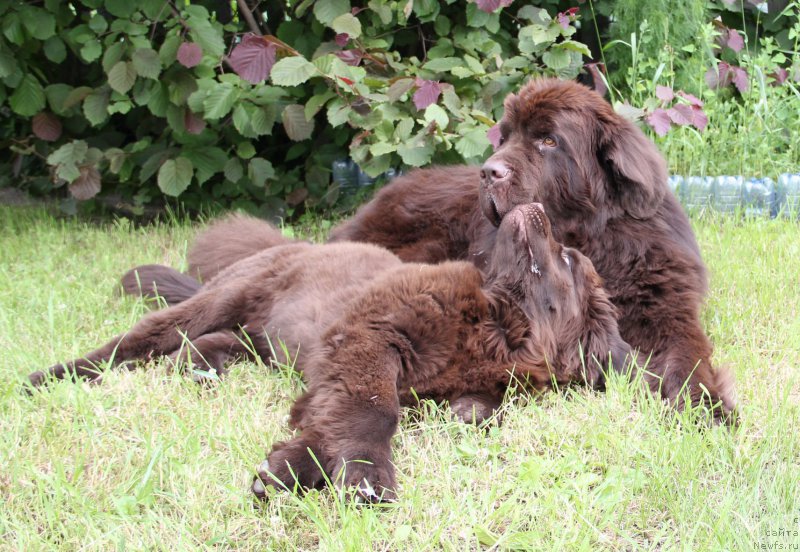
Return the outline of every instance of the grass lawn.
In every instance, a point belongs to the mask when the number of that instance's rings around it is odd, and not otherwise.
[[[208,549],[281,550],[465,550],[486,549],[559,550],[800,550],[800,225],[795,221],[699,217],[693,222],[711,275],[711,289],[702,320],[716,347],[715,361],[735,371],[742,423],[736,432],[720,428],[705,430],[666,418],[661,405],[617,377],[604,395],[578,389],[525,400],[515,397],[505,405],[503,424],[484,430],[454,422],[446,408],[428,404],[406,413],[394,443],[401,501],[388,507],[358,507],[330,490],[297,497],[284,492],[264,507],[255,507],[248,489],[254,470],[273,441],[288,437],[287,410],[303,384],[289,369],[242,362],[214,389],[203,389],[157,362],[138,372],[110,373],[99,386],[64,382],[28,397],[19,391],[25,374],[85,352],[131,326],[147,309],[141,301],[117,295],[115,285],[123,271],[138,263],[162,263],[180,267],[195,227],[181,222],[137,228],[125,221],[100,225],[53,219],[42,211],[0,208],[0,369],[0,550],[189,550]]]

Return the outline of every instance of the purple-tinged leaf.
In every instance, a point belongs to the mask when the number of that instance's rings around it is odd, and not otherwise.
[[[773,80],[771,83],[772,86],[780,86],[784,84],[788,77],[788,73],[786,69],[782,67],[778,67],[776,70],[769,75]]]
[[[490,128],[487,132],[487,137],[492,145],[493,149],[497,150],[501,143],[501,138],[502,136],[499,123],[497,123]]]
[[[276,46],[267,42],[263,38],[249,32],[232,51],[229,59],[232,68],[241,78],[253,84],[261,83],[268,77],[276,59]]]
[[[698,98],[692,94],[685,92],[681,90],[677,92],[678,96],[688,101],[690,105],[700,108],[704,105],[702,101]]]
[[[694,126],[701,132],[705,129],[708,123],[708,118],[707,116],[701,107],[692,106],[692,125]]]
[[[730,84],[731,80],[730,68],[731,66],[725,62],[719,62],[716,68],[713,67],[708,70],[705,75],[705,80],[710,89],[715,89],[723,88]]]
[[[413,97],[413,102],[418,110],[422,110],[432,104],[436,103],[441,93],[441,86],[439,82],[435,81],[420,79],[418,78],[415,83],[418,88]]]
[[[690,105],[682,104],[678,104],[673,107],[666,110],[669,116],[671,121],[677,125],[682,126],[691,124],[693,119],[692,107]]]
[[[669,131],[671,124],[671,119],[667,112],[663,109],[657,108],[646,117],[646,121],[655,131],[660,136],[665,136]]]
[[[558,22],[564,30],[568,29],[570,22],[574,20],[579,10],[579,7],[573,7],[563,12],[559,12],[557,16]]]
[[[190,110],[186,109],[184,116],[184,124],[187,132],[195,135],[200,134],[206,127],[206,121],[201,117],[194,113]]]
[[[658,85],[656,88],[656,97],[664,102],[668,102],[672,101],[674,97],[674,93],[672,87]]]
[[[352,49],[350,50],[343,50],[334,52],[334,54],[342,60],[345,64],[353,66],[358,66],[363,58],[363,54],[360,50]]]
[[[345,47],[347,44],[350,38],[348,34],[346,33],[338,33],[340,34],[336,34],[335,39],[334,39],[336,44],[341,47]]]
[[[80,169],[80,175],[73,181],[68,186],[71,194],[78,200],[86,200],[95,196],[101,189],[101,176],[97,169],[93,166],[82,166]]]
[[[179,47],[177,53],[177,59],[179,63],[185,67],[190,68],[197,66],[202,61],[202,49],[200,45],[190,42],[183,42]]]
[[[32,130],[35,136],[40,139],[46,141],[53,142],[59,139],[62,133],[62,125],[59,119],[53,114],[46,112],[40,112],[32,118]]]
[[[726,45],[737,53],[743,49],[744,45],[744,41],[743,37],[739,34],[737,30],[733,29],[727,29]]]
[[[731,66],[730,70],[732,74],[732,79],[733,83],[739,91],[741,93],[745,93],[749,88],[749,84],[747,71],[741,67],[735,66]]]
[[[476,4],[479,9],[484,12],[491,13],[501,7],[508,7],[514,0],[476,0]]]

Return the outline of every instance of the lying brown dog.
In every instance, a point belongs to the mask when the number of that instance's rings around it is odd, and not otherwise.
[[[179,291],[183,280],[188,298],[167,309],[150,313],[130,330],[83,357],[30,375],[31,384],[74,375],[97,379],[104,362],[113,365],[158,354],[170,354],[178,361],[191,352],[192,362],[221,371],[226,360],[247,350],[240,340],[246,331],[257,353],[267,359],[272,352],[265,334],[285,341],[289,351],[300,350],[295,364],[303,373],[309,389],[292,407],[290,424],[301,432],[297,438],[275,445],[252,488],[261,497],[268,487],[319,486],[326,475],[340,486],[356,487],[361,498],[371,501],[393,497],[396,486],[389,442],[397,426],[399,406],[415,404],[418,397],[466,405],[500,402],[513,375],[523,386],[536,389],[575,382],[601,387],[608,364],[621,369],[631,348],[619,337],[614,310],[589,259],[555,242],[547,217],[538,203],[515,207],[500,225],[494,250],[484,275],[469,262],[447,262],[439,265],[403,264],[394,254],[371,245],[348,243],[318,245],[295,243],[274,246],[229,267],[201,288],[168,267],[145,266],[140,274],[143,282],[169,282]],[[283,241],[275,230],[274,244]],[[187,338],[192,345],[180,349]]]

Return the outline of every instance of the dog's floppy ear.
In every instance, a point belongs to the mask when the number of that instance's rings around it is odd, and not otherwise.
[[[621,206],[629,215],[637,219],[646,219],[654,215],[666,192],[668,176],[666,162],[652,141],[647,138],[642,131],[633,124],[614,113],[612,118],[601,122],[601,156],[606,163],[612,180],[613,191],[618,195]]]

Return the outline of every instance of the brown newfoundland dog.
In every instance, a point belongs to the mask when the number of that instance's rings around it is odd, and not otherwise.
[[[300,350],[295,364],[303,373],[309,389],[292,407],[289,423],[301,433],[289,442],[276,444],[254,480],[253,491],[263,498],[269,488],[314,487],[322,485],[326,476],[341,486],[354,487],[362,500],[393,499],[396,486],[389,443],[398,423],[399,406],[415,404],[418,397],[449,401],[464,418],[474,406],[498,404],[512,379],[533,390],[574,382],[603,387],[605,369],[623,367],[631,348],[619,337],[615,311],[589,259],[555,242],[549,221],[538,203],[513,207],[498,228],[494,246],[482,273],[472,263],[452,261],[436,265],[405,263],[387,250],[368,244],[344,243],[320,245],[284,241],[273,228],[271,239],[262,231],[264,251],[232,265],[203,286],[168,267],[149,265],[135,269],[141,282],[156,286],[178,304],[146,315],[132,329],[85,356],[29,376],[33,386],[53,378],[80,376],[97,380],[103,367],[168,353],[181,366],[185,361],[221,372],[227,359],[252,349],[266,360],[273,352],[266,335],[284,340],[289,351]]]
[[[712,346],[700,323],[700,311],[707,289],[707,273],[687,217],[668,188],[666,165],[656,148],[635,125],[618,115],[600,95],[574,82],[544,79],[531,82],[505,100],[505,113],[500,123],[501,144],[482,167],[456,166],[417,170],[390,182],[350,220],[333,230],[332,241],[348,240],[384,245],[405,261],[436,263],[448,259],[467,259],[484,269],[496,245],[497,226],[516,205],[539,201],[546,207],[556,239],[591,258],[620,314],[619,324],[622,337],[640,352],[639,361],[651,356],[646,377],[652,391],[680,408],[687,402],[712,408],[715,421],[732,420],[735,407],[731,375],[725,370],[711,367]]]

